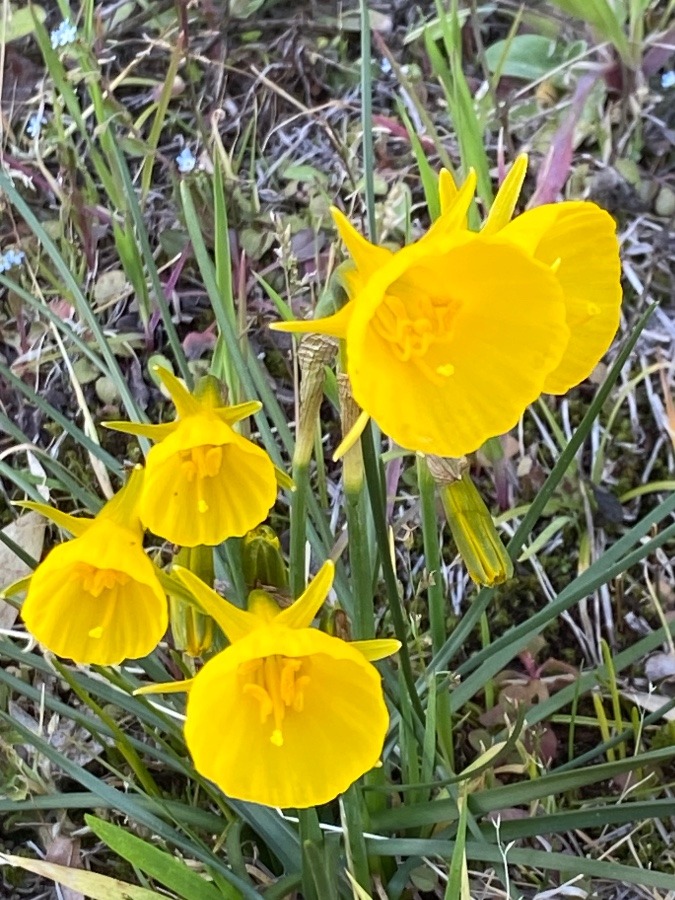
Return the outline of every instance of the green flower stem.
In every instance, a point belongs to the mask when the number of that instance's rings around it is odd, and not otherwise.
[[[441,558],[439,541],[438,520],[436,513],[436,503],[435,482],[429,470],[426,460],[418,455],[417,462],[417,470],[421,512],[423,543],[428,582],[428,600],[430,627],[433,654],[437,653],[444,644],[446,637],[446,623],[445,600],[441,571]]]
[[[356,881],[368,892],[370,886],[370,869],[364,835],[364,831],[368,830],[365,825],[364,820],[365,811],[360,787],[356,784],[352,784],[342,796],[340,801],[342,822],[344,830],[347,855],[349,862],[349,870]]]
[[[373,593],[372,573],[368,542],[365,497],[363,486],[362,488],[345,491],[345,504],[348,532],[351,579],[354,601],[354,637],[360,640],[375,638],[375,617]]]
[[[446,639],[446,601],[441,572],[442,567],[436,508],[436,485],[425,459],[417,456],[417,470],[421,512],[423,543],[428,581],[427,591],[432,649],[434,655],[442,648]],[[449,694],[446,685],[441,685],[436,700],[437,732],[440,746],[443,751],[446,763],[450,768],[453,764],[454,753],[451,710]],[[433,672],[430,677],[435,678]]]
[[[391,557],[385,513],[385,501],[382,476],[374,442],[371,423],[369,422],[364,430],[361,439],[366,479],[375,529],[393,625],[397,639],[401,642],[399,657],[403,676],[413,709],[420,721],[424,720],[423,708],[416,688],[407,643],[408,637],[403,608],[399,594],[397,579]]]
[[[290,521],[289,583],[292,597],[297,598],[303,591],[305,587],[305,563],[307,496],[309,484],[309,472],[308,465],[295,463],[292,470],[292,477],[295,487],[291,498]]]
[[[489,621],[486,612],[482,612],[479,622],[482,648],[484,649],[489,648],[491,642]],[[495,704],[495,687],[493,682],[490,680],[485,683],[485,706],[486,710],[492,709]]]
[[[324,842],[316,809],[312,808],[298,810],[298,819],[300,839],[302,850],[302,876],[303,896],[309,900],[322,900],[315,887],[317,876],[320,876],[321,862],[317,859],[323,855]]]

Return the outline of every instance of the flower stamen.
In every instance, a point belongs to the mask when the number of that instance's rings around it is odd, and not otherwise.
[[[459,308],[459,303],[451,298],[441,297],[423,297],[409,303],[394,294],[387,294],[372,321],[379,335],[389,343],[394,354],[403,362],[412,361],[418,363],[425,357],[432,346],[440,342],[446,343],[451,335],[453,321]]]
[[[252,697],[259,705],[260,722],[263,726],[271,716],[274,726],[270,736],[271,743],[280,747],[284,745],[282,724],[289,709],[300,713],[304,706],[304,691],[310,681],[310,677],[302,672],[304,661],[299,659],[275,656],[253,660],[240,666],[239,674],[245,682],[243,686],[244,695]]]

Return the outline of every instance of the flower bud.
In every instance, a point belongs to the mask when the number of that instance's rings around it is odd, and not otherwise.
[[[170,623],[176,649],[194,657],[200,657],[211,648],[213,637],[213,620],[194,606],[175,595],[170,595]],[[213,551],[211,547],[200,545],[192,548],[182,548],[176,556],[174,562],[188,569],[196,575],[209,587],[213,586],[214,575]]]
[[[506,552],[488,509],[466,470],[459,479],[441,484],[441,498],[449,526],[458,551],[464,562],[471,578],[477,584],[491,586],[505,582],[513,575],[513,564]]]
[[[281,546],[278,538],[270,526],[262,525],[246,534],[242,543],[242,570],[247,587],[251,590],[264,586],[282,591],[288,589],[288,572],[281,551]]]

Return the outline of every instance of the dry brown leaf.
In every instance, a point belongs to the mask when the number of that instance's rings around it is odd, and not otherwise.
[[[28,511],[3,529],[3,533],[35,560],[39,560],[42,553],[46,521],[38,512]],[[0,543],[0,590],[4,589],[11,584],[31,574],[31,570],[5,543]],[[18,615],[18,611],[7,602],[0,600],[0,628],[8,629],[12,627]]]
[[[60,834],[49,836],[46,845],[45,861],[73,868],[81,868],[82,864],[80,852],[80,841],[76,838]],[[63,900],[85,900],[85,896],[82,892],[71,887],[64,886],[62,890]]]

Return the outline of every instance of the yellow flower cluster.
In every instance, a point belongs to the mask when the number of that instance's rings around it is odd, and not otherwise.
[[[310,627],[333,582],[333,564],[327,561],[302,595],[283,611],[267,591],[252,590],[246,611],[224,599],[191,571],[174,564],[172,577],[159,570],[142,549],[145,529],[183,548],[181,559],[190,565],[206,548],[248,533],[265,520],[276,499],[278,473],[267,453],[235,431],[233,425],[261,409],[257,401],[226,407],[209,380],[193,394],[169,370],[156,369],[176,408],[175,421],[163,424],[108,423],[108,427],[153,440],[144,468],[136,467],[125,487],[90,520],[31,503],[74,537],[51,551],[32,576],[21,613],[28,630],[49,649],[78,663],[110,665],[151,653],[169,625],[166,590],[177,585],[205,617],[219,625],[230,644],[206,661],[193,679],[148,688],[143,691],[188,691],[185,736],[197,770],[233,798],[280,807],[306,807],[330,801],[378,762],[389,723],[380,677],[372,662],[396,652],[400,644],[392,640],[346,641]],[[618,326],[621,299],[618,246],[612,217],[590,202],[569,202],[543,206],[512,218],[527,167],[525,156],[515,161],[480,232],[469,231],[466,217],[476,188],[473,172],[459,189],[447,171],[440,175],[441,216],[419,241],[396,252],[366,242],[336,209],[332,213],[354,263],[346,278],[349,302],[330,318],[277,325],[291,332],[315,332],[343,339],[352,394],[364,411],[351,431],[355,434],[369,415],[403,448],[443,457],[460,457],[513,426],[529,404],[543,392],[563,393],[588,375],[606,350]],[[476,581],[493,584],[509,576],[511,567],[482,501],[463,471],[448,478],[438,469],[450,527]],[[192,636],[184,645],[202,653],[207,642]]]
[[[158,425],[111,422],[108,427],[155,439],[144,466],[134,469],[125,487],[92,519],[78,518],[37,503],[28,503],[75,537],[52,550],[33,574],[21,612],[27,628],[47,649],[82,664],[112,665],[149,654],[160,641],[168,625],[166,578],[143,551],[144,528],[185,547],[199,547],[246,534],[266,518],[277,492],[275,468],[267,454],[234,431],[231,425],[261,408],[257,402],[224,408],[213,389],[194,396],[168,370],[157,370],[177,409],[176,422]],[[220,626],[231,645],[210,659],[191,682],[152,687],[152,691],[190,689],[185,728],[186,740],[198,771],[215,782],[230,797],[275,806],[307,807],[331,800],[378,762],[389,721],[379,674],[370,661],[396,652],[398,641],[347,642],[310,627],[332,584],[334,566],[328,561],[298,601],[282,612],[268,593],[253,591],[247,612],[226,601],[186,568],[173,569],[198,606]]]
[[[192,394],[167,369],[156,369],[176,406],[177,418],[172,424],[148,425],[123,422],[107,423],[110,428],[147,436],[157,442],[148,454],[145,469],[136,469],[125,487],[92,520],[66,515],[39,504],[30,504],[73,534],[75,539],[54,549],[34,573],[21,613],[29,630],[46,647],[77,662],[107,665],[146,655],[157,645],[167,627],[167,600],[156,569],[142,549],[144,528],[185,547],[217,544],[233,536],[241,536],[264,520],[275,500],[277,488],[274,464],[266,453],[234,431],[232,425],[260,409],[258,402],[222,407],[215,391],[207,390],[201,398]]]

